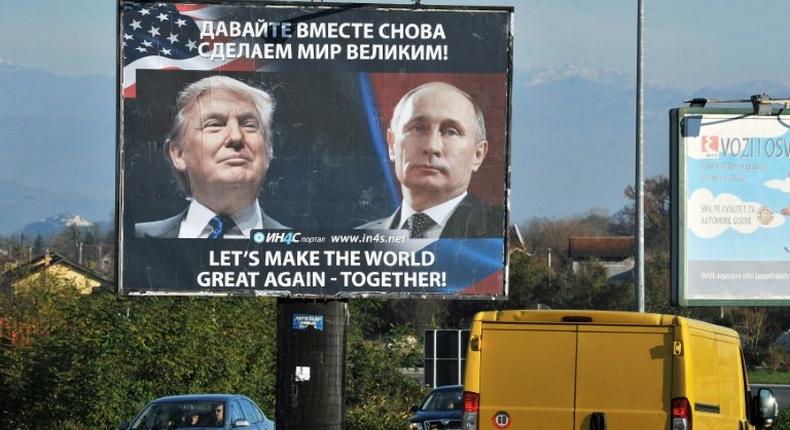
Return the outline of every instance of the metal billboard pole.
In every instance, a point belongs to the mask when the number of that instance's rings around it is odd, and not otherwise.
[[[635,213],[636,258],[635,265],[635,275],[634,279],[635,287],[636,311],[645,312],[644,285],[644,189],[643,166],[643,148],[644,140],[643,131],[644,115],[643,111],[644,103],[643,85],[644,87],[643,75],[644,57],[643,44],[644,0],[638,0],[637,45],[636,105],[636,171],[635,186],[636,190]]]

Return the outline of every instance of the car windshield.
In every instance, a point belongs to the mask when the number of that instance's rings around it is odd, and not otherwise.
[[[429,411],[434,411],[457,410],[461,409],[462,403],[462,392],[458,389],[453,391],[436,391],[430,394],[423,404],[420,410]]]
[[[200,427],[222,427],[224,423],[225,404],[220,401],[173,401],[171,402],[160,402],[149,404],[131,426],[131,430],[170,430]]]

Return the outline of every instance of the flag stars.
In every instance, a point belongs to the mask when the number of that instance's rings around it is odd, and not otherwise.
[[[198,36],[199,26],[188,17],[180,15],[177,9],[171,3],[141,2],[142,4],[133,9],[134,15],[130,15],[123,20],[124,26],[120,32],[121,49],[125,64],[127,56],[129,61],[133,61],[150,56],[180,60],[191,57],[197,54],[202,42]]]

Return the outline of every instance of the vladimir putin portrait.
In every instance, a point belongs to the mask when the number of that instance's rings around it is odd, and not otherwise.
[[[170,133],[164,145],[164,153],[180,189],[186,197],[188,205],[183,211],[167,219],[137,223],[135,227],[136,237],[171,238],[248,238],[253,229],[276,229],[287,228],[264,213],[258,201],[258,195],[273,156],[271,141],[271,121],[275,102],[267,92],[226,76],[211,76],[190,84],[179,93],[176,103],[176,113]]]
[[[504,235],[504,210],[487,205],[467,190],[474,173],[478,171],[488,152],[484,115],[481,109],[467,93],[452,85],[440,82],[431,82],[419,86],[406,93],[396,105],[387,132],[388,154],[401,187],[402,197],[401,205],[392,215],[358,227],[362,229],[407,229],[410,238],[467,238],[500,237]]]

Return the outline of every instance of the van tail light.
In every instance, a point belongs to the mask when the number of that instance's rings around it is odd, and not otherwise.
[[[672,400],[672,430],[692,430],[692,416],[690,403],[687,398],[676,398]]]
[[[466,391],[463,394],[464,411],[463,416],[463,430],[478,430],[478,425],[479,399],[479,394]]]

